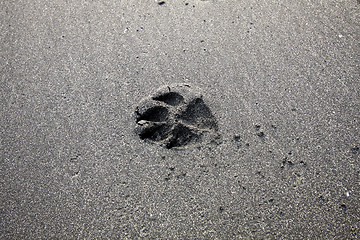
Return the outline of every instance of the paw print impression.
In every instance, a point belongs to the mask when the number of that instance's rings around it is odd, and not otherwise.
[[[204,102],[199,89],[186,84],[176,84],[178,85],[166,86],[158,89],[154,95],[141,101],[135,112],[137,125],[135,131],[141,139],[161,145],[169,149],[176,148],[184,148],[200,144],[201,142],[208,141],[217,135],[218,127],[216,120],[208,106]]]

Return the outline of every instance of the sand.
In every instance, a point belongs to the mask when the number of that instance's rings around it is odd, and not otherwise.
[[[360,158],[359,4],[357,0],[339,1],[271,1],[199,0],[179,1],[99,1],[49,1],[2,1],[1,6],[1,75],[0,96],[1,172],[0,239],[9,239],[233,239],[355,239],[359,236],[360,206]],[[197,91],[168,96],[158,91],[174,85],[190,86]],[[141,130],[145,124],[159,124],[170,127],[163,130]],[[151,101],[168,110],[146,110],[144,102]]]

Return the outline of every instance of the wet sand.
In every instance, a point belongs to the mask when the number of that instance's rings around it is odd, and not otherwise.
[[[1,186],[0,239],[58,238],[63,239],[302,239],[355,239],[359,236],[360,206],[360,155],[359,6],[357,1],[197,1],[6,1],[1,4],[1,132]],[[197,89],[194,93],[179,93],[180,97],[157,92],[175,84],[189,85]],[[151,111],[143,104],[147,99],[169,110]],[[167,128],[146,128],[148,121],[164,124]],[[189,103],[201,95],[201,106]],[[203,138],[205,132],[216,133],[215,137]],[[175,114],[157,118],[164,112]]]

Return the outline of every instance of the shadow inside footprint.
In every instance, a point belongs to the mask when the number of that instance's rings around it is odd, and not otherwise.
[[[184,120],[186,122],[194,125],[201,129],[217,129],[217,124],[215,119],[207,105],[205,104],[201,98],[197,98],[195,99],[189,103],[185,111],[180,115],[180,119]]]
[[[159,125],[155,125],[144,129],[139,135],[141,139],[149,139],[155,141],[160,141],[166,139],[170,133],[171,129],[171,126],[167,124],[161,124]]]
[[[168,116],[168,109],[164,107],[160,106],[156,106],[149,109],[142,114],[138,114],[137,122],[144,120],[156,122],[161,122],[167,120]]]
[[[165,103],[173,106],[177,106],[178,105],[184,101],[184,99],[180,94],[173,92],[170,92],[163,94],[159,96],[152,98],[155,100],[165,102]]]
[[[179,125],[176,125],[172,132],[172,136],[170,140],[166,146],[169,150],[170,149],[174,147],[181,147],[186,145],[190,142],[195,141],[200,137],[192,131],[192,130],[185,126],[181,124],[177,124]]]

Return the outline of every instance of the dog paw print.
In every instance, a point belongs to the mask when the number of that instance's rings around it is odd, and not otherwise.
[[[141,139],[156,143],[169,149],[176,148],[184,148],[198,144],[217,135],[218,128],[216,120],[208,106],[204,102],[199,89],[186,84],[177,84],[179,85],[166,86],[158,89],[154,95],[141,101],[135,112],[137,125],[135,130]]]

